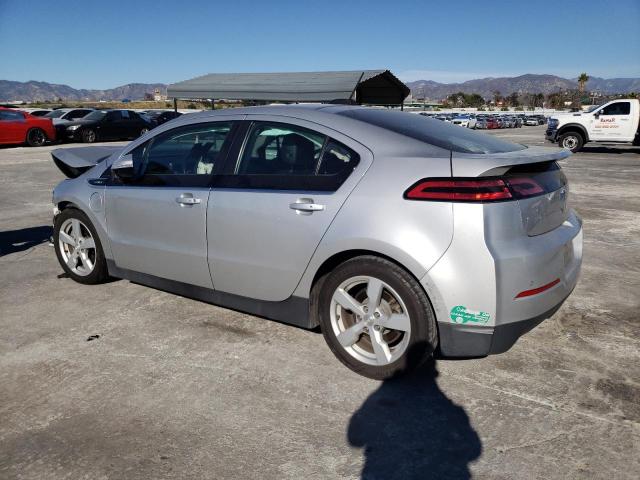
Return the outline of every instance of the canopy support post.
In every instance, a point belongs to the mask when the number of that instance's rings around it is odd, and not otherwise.
[[[215,99],[211,99],[211,109],[214,110],[215,110]]]
[[[177,98],[174,98],[173,100],[174,108],[174,112],[177,112]]]

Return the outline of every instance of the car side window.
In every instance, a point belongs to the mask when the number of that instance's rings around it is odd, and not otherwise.
[[[276,123],[256,122],[252,126],[236,173],[243,174],[284,175],[314,175],[326,137],[310,130],[296,126]]]
[[[0,110],[0,120],[5,121],[24,121],[25,119],[24,115],[23,115],[19,112],[12,111],[8,110]]]
[[[357,154],[352,150],[336,141],[330,139],[325,146],[320,164],[319,163],[318,174],[323,175],[338,175],[345,171],[350,171],[354,169],[358,162],[359,158]]]
[[[322,133],[303,127],[286,123],[254,121],[248,123],[248,133],[235,141],[231,151],[234,159],[223,169],[229,174],[217,176],[214,186],[221,188],[238,188],[264,190],[285,190],[336,191],[349,176],[359,162],[360,156],[352,149]]]
[[[148,147],[141,148],[141,152],[133,152],[134,168],[143,176],[166,175],[211,175],[224,147],[232,127],[232,122],[215,122],[190,125],[167,131],[153,138]],[[136,166],[136,160],[140,165],[139,170]]]
[[[630,102],[615,102],[603,108],[600,115],[626,115],[630,114],[631,108]]]
[[[121,113],[118,111],[111,111],[110,113],[109,111],[106,117],[106,121],[108,121],[112,122],[121,120]]]

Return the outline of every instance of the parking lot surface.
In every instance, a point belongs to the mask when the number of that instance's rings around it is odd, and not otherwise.
[[[350,372],[333,357],[320,334],[209,305],[124,281],[86,287],[64,277],[48,242],[51,220],[51,190],[63,177],[50,160],[50,148],[0,148],[0,478],[144,479],[159,478],[327,479],[332,478],[573,478],[638,479],[640,469],[640,148],[589,147],[562,163],[570,182],[571,202],[583,218],[585,234],[583,272],[577,288],[559,312],[524,337],[506,354],[471,360],[441,360],[406,379],[375,382]],[[543,126],[488,133],[529,145],[545,145]]]

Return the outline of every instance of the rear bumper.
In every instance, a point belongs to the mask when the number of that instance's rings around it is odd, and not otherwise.
[[[523,232],[519,209],[509,202],[485,208],[484,215],[479,211],[483,206],[455,205],[455,224],[453,241],[448,251],[421,281],[433,304],[438,322],[440,351],[444,357],[475,357],[506,352],[517,339],[557,311],[576,286],[581,268],[583,233],[581,219],[572,210],[562,225],[544,234],[530,237]],[[545,285],[545,290],[534,291]]]
[[[503,353],[509,350],[521,336],[527,333],[557,312],[564,302],[564,298],[562,301],[549,310],[535,317],[492,327],[483,327],[463,325],[445,322],[438,322],[440,342],[439,347],[442,356],[452,358],[471,358]]]

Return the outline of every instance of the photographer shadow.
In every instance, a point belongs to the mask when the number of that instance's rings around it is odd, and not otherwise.
[[[352,417],[348,427],[347,437],[350,445],[363,449],[365,460],[361,476],[363,480],[418,479],[470,479],[469,463],[478,458],[483,450],[479,437],[470,424],[469,419],[463,408],[450,401],[439,388],[435,380],[439,376],[433,359],[419,370],[405,377],[384,381],[378,389],[370,395]]]

